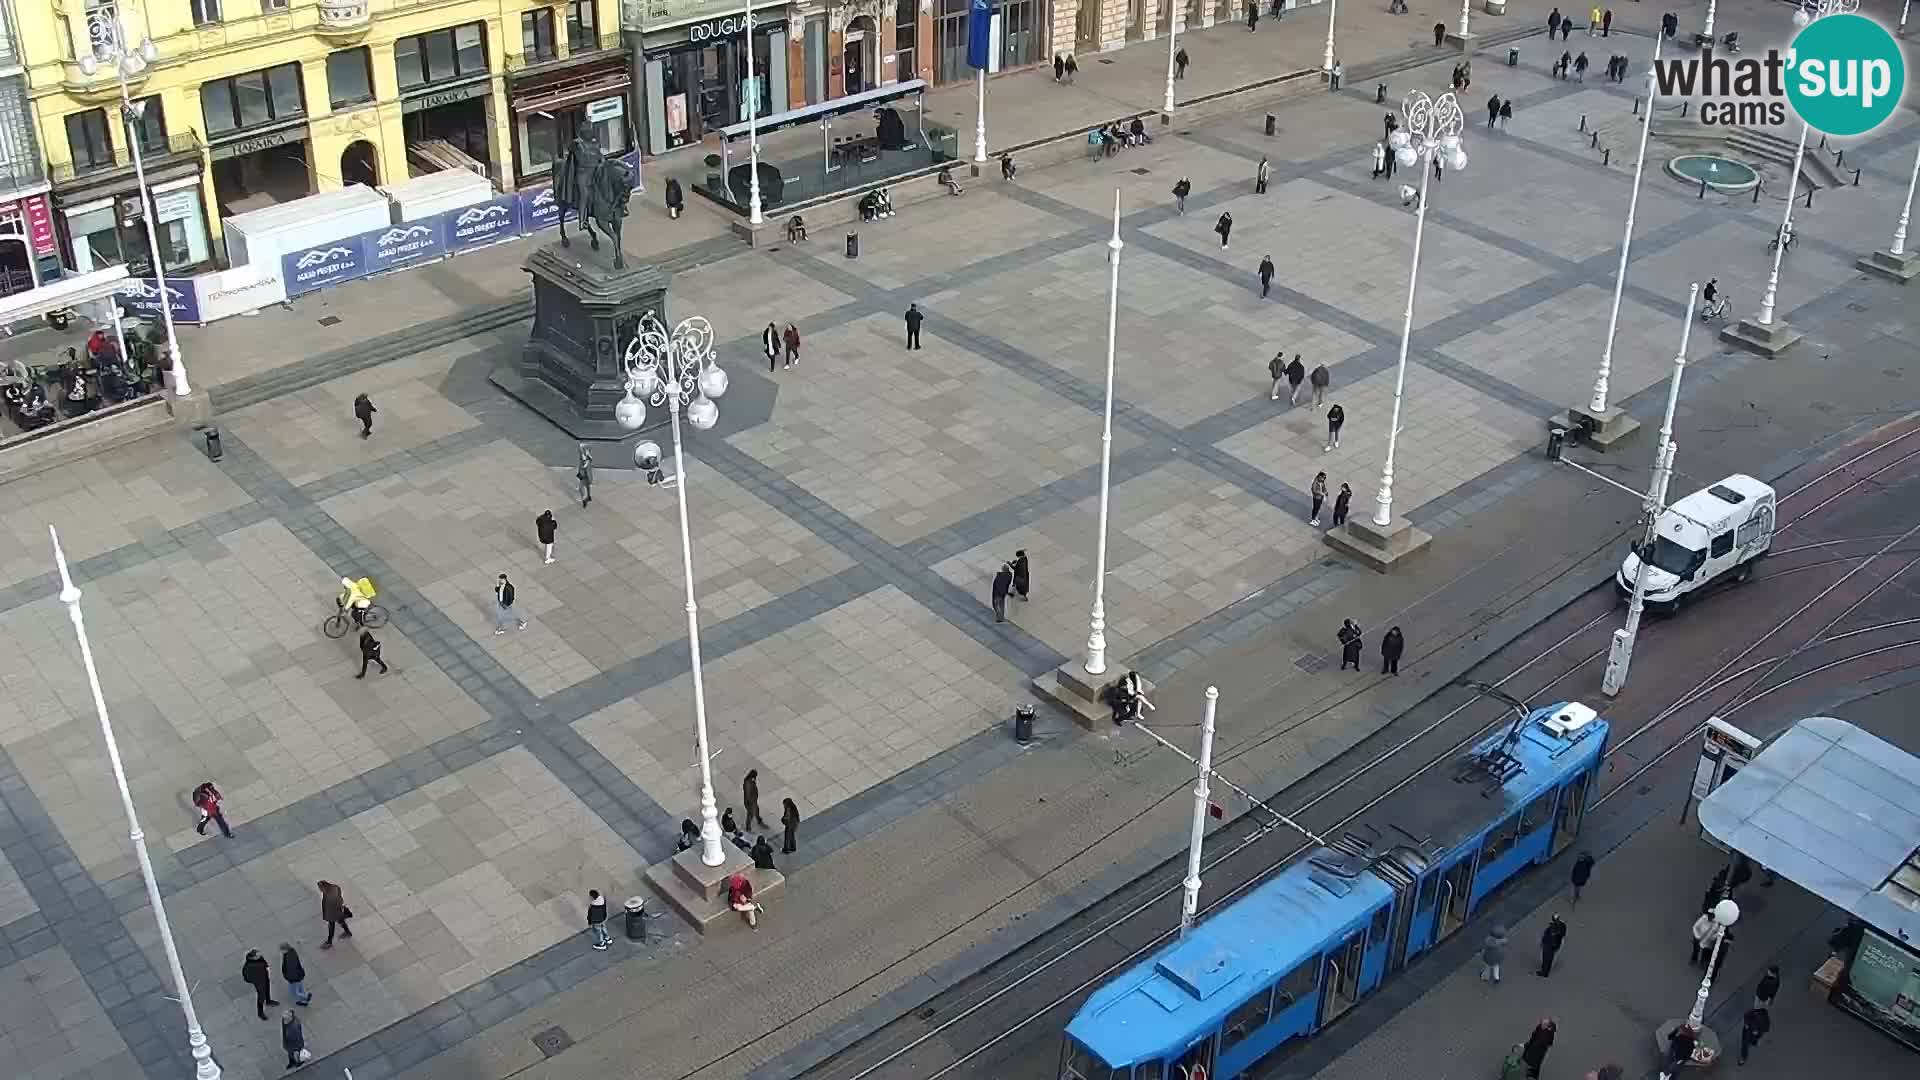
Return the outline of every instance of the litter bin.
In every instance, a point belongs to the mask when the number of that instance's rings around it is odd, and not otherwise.
[[[1376,86],[1376,104],[1382,104],[1386,101],[1388,89],[1388,83],[1382,82]]]
[[[223,451],[220,434],[217,427],[211,427],[205,428],[205,451],[209,459],[216,462],[221,460],[223,456]]]
[[[850,232],[846,235],[845,244],[845,257],[848,259],[854,259],[858,257],[859,251],[859,244],[857,232]]]
[[[1270,112],[1265,114],[1264,133],[1267,137],[1272,137],[1276,135],[1277,127],[1277,116]]]
[[[1507,66],[1512,67],[1516,66],[1519,58],[1519,50],[1515,47],[1510,47],[1507,54]]]
[[[1013,729],[1016,742],[1023,745],[1032,742],[1035,717],[1035,709],[1029,705],[1023,705],[1016,708]]]
[[[628,899],[624,904],[625,918],[625,934],[629,941],[646,942],[644,898],[635,896]]]

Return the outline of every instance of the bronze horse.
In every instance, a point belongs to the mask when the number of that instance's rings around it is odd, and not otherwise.
[[[625,268],[621,236],[635,179],[633,171],[624,161],[607,156],[590,140],[575,137],[557,168],[553,190],[559,213],[560,242],[563,247],[571,246],[564,227],[567,213],[572,210],[589,237],[593,251],[600,250],[600,238],[594,227],[596,222],[612,241],[615,269]]]

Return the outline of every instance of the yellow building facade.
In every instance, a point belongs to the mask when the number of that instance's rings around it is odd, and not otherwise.
[[[48,159],[54,216],[72,267],[83,271],[118,262],[145,265],[147,218],[157,221],[162,260],[170,272],[190,271],[219,262],[221,218],[350,183],[389,185],[424,172],[468,167],[506,191],[544,181],[548,166],[574,134],[592,134],[611,152],[634,145],[625,102],[629,81],[615,0],[39,0],[15,7],[33,116]],[[110,59],[84,69],[114,28],[134,53],[148,39],[158,52],[152,63],[120,64],[135,111],[122,121],[120,77]],[[130,140],[139,140],[151,198],[143,207],[134,173]]]

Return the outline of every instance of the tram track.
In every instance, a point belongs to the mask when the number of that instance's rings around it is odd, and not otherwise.
[[[980,972],[975,985],[947,992],[940,1005],[910,1013],[864,1042],[844,1049],[807,1075],[847,1080],[907,1075],[935,1080],[952,1075],[1040,1025],[1050,1039],[1086,992],[1165,942],[1174,923],[1161,915],[1176,902],[1185,868],[1163,866],[1137,880],[1114,910],[1069,920],[1058,937]],[[1908,656],[1920,639],[1875,643],[1837,658],[1823,655],[1829,646],[1920,622],[1908,618],[1831,634],[1834,627],[1920,563],[1920,548],[1902,547],[1920,533],[1920,524],[1905,532],[1817,539],[1773,551],[1746,591],[1758,584],[1844,566],[1848,568],[1787,616],[1772,623],[1712,673],[1676,696],[1607,752],[1614,764],[1637,739],[1666,734],[1675,718],[1685,721],[1654,757],[1599,796],[1596,809],[1696,738],[1705,721],[1683,715],[1739,680],[1760,673],[1731,699],[1729,714],[1810,678],[1867,659]],[[1316,784],[1317,772],[1291,787],[1288,794],[1310,793],[1289,816],[1324,836],[1333,834],[1506,722],[1465,716],[1481,702],[1477,693],[1408,733],[1392,723],[1358,747],[1364,763]],[[1618,607],[1610,579],[1574,599],[1554,619],[1582,620],[1516,665],[1486,682],[1503,689],[1531,672],[1520,698],[1537,704],[1555,698],[1554,690],[1607,654],[1606,639],[1589,648],[1593,631],[1612,622]],[[1313,846],[1295,842],[1277,859],[1271,853],[1274,821],[1215,833],[1201,876],[1232,883],[1203,897],[1202,916],[1239,897]],[[1920,455],[1918,447],[1887,461],[1868,461],[1920,434],[1918,426],[1854,454],[1779,496],[1781,501],[1820,498],[1783,523],[1776,535],[1803,530],[1822,520],[1818,514]],[[1801,646],[1742,665],[1767,642],[1826,603],[1888,556],[1916,555],[1830,619]],[[1338,702],[1216,759],[1216,771],[1338,706]],[[991,1022],[990,1014],[1015,994],[1039,999],[1009,1022]],[[1793,557],[1858,544],[1880,544],[1873,551],[1780,565]],[[1354,807],[1345,796],[1370,779],[1388,785]],[[1071,959],[1098,950],[1099,958],[1068,973],[1060,969]],[[890,1031],[895,1035],[873,1055],[857,1051]],[[1411,755],[1416,764],[1403,775],[1389,764]],[[1368,744],[1384,737],[1384,746],[1369,750]],[[994,1076],[1017,1075],[1001,1066]]]

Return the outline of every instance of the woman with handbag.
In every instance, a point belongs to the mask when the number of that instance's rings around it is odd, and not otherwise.
[[[317,884],[321,897],[322,916],[327,925],[327,937],[320,948],[328,950],[332,947],[336,929],[346,938],[352,938],[353,934],[348,924],[353,915],[350,907],[345,904],[341,886],[321,879]]]
[[[306,1048],[303,1027],[293,1010],[288,1010],[283,1014],[282,1027],[282,1042],[288,1056],[287,1069],[298,1068],[312,1059],[312,1052]]]

